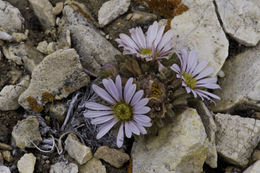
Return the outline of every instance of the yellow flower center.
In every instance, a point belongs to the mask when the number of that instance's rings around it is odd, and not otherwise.
[[[196,78],[193,78],[192,75],[184,72],[182,75],[184,78],[185,84],[192,89],[194,89],[196,86],[196,80],[197,82]]]
[[[163,92],[163,90],[161,86],[158,82],[153,82],[152,85],[151,89],[152,95],[152,97],[156,98],[160,98],[162,96]]]
[[[133,120],[133,111],[132,107],[128,104],[123,102],[118,102],[120,103],[115,104],[112,108],[114,112],[114,114],[119,121],[129,121]]]
[[[140,53],[143,55],[152,55],[152,50],[151,49],[143,48]]]

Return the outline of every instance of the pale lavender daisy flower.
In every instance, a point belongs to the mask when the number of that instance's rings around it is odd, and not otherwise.
[[[114,40],[119,44],[119,47],[123,47],[124,49],[123,54],[129,54],[146,59],[146,61],[150,61],[154,59],[158,60],[164,58],[165,58],[173,52],[173,46],[171,41],[173,37],[173,32],[174,31],[170,30],[165,33],[164,32],[165,26],[159,26],[158,22],[155,21],[151,26],[150,25],[146,34],[147,35],[145,35],[140,27],[133,28],[129,30],[131,35],[131,37],[125,34],[120,34],[118,39]]]
[[[187,92],[188,93],[192,92],[195,98],[198,96],[203,100],[205,98],[211,101],[213,100],[210,98],[220,99],[218,96],[207,91],[205,90],[208,89],[217,89],[221,87],[217,84],[216,85],[217,79],[214,77],[210,77],[214,70],[213,67],[207,67],[208,63],[208,61],[206,61],[198,62],[198,55],[196,51],[190,51],[188,54],[187,50],[183,49],[180,56],[177,52],[177,54],[180,61],[180,67],[176,64],[171,65],[171,69],[177,73],[177,78],[183,79],[182,80],[182,86],[184,86]]]
[[[111,79],[103,79],[102,82],[105,89],[93,84],[92,88],[96,93],[111,106],[108,106],[93,102],[89,102],[85,104],[85,107],[89,109],[83,114],[87,118],[92,118],[91,123],[95,125],[101,125],[99,131],[97,135],[97,139],[102,138],[112,127],[118,123],[120,123],[119,131],[117,137],[117,146],[120,147],[123,145],[124,137],[124,133],[128,139],[132,137],[132,133],[138,135],[148,133],[144,127],[151,127],[151,119],[146,115],[151,109],[147,106],[146,106],[149,100],[148,98],[142,98],[145,91],[141,90],[136,92],[136,84],[133,84],[133,78],[128,79],[123,90],[122,86],[121,77],[118,75],[116,78],[115,82]]]

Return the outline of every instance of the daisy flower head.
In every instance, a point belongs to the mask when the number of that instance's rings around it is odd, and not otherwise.
[[[173,46],[171,41],[173,37],[173,32],[174,31],[170,30],[165,33],[164,32],[165,26],[159,26],[158,22],[156,21],[151,25],[150,25],[146,34],[146,36],[140,27],[133,28],[129,30],[131,35],[131,37],[125,34],[120,34],[118,39],[114,40],[119,44],[119,47],[123,47],[123,50],[124,48],[123,54],[130,54],[139,57],[144,58],[146,61],[150,61],[154,59],[158,60],[164,58],[165,58],[173,52]]]
[[[182,80],[182,85],[186,90],[189,94],[191,91],[195,98],[198,96],[203,100],[204,100],[204,98],[209,100],[212,101],[212,98],[216,99],[220,99],[218,96],[207,91],[205,90],[208,89],[219,89],[220,87],[217,83],[216,85],[217,79],[209,76],[213,73],[214,70],[213,67],[208,67],[208,61],[204,61],[198,62],[198,55],[196,51],[192,51],[188,52],[185,49],[181,50],[181,55],[177,53],[177,55],[180,61],[180,66],[176,64],[171,65],[171,69],[177,73],[176,76]]]
[[[151,119],[146,115],[151,109],[147,106],[146,106],[149,100],[148,98],[143,98],[144,91],[142,90],[136,91],[136,84],[133,84],[133,78],[128,79],[123,89],[122,86],[121,77],[118,75],[116,78],[115,82],[110,78],[101,80],[103,84],[104,89],[94,84],[93,83],[92,87],[96,94],[109,104],[109,106],[101,104],[94,102],[89,102],[84,105],[88,110],[84,113],[84,117],[93,119],[90,122],[95,125],[100,125],[98,134],[97,135],[97,139],[102,138],[114,126],[119,122],[120,125],[117,137],[117,146],[121,147],[123,144],[125,134],[127,138],[131,138],[132,133],[138,135],[148,133],[144,127],[151,127]]]

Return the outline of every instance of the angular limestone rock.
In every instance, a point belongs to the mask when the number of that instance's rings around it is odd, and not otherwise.
[[[215,91],[215,94],[219,96],[222,100],[217,100],[215,105],[212,105],[212,110],[218,112],[222,112],[233,109],[238,106],[241,110],[243,106],[255,107],[253,108],[260,110],[260,102],[259,104],[260,96],[260,54],[260,43],[257,47],[251,48],[240,54],[232,58],[228,59],[222,69],[225,73],[225,77],[220,79],[218,82],[222,90]]]
[[[106,168],[101,162],[101,161],[95,158],[93,158],[90,160],[85,164],[80,167],[80,173],[106,173]]]
[[[78,173],[78,167],[77,165],[73,163],[69,163],[67,164],[64,162],[59,162],[51,166],[50,171],[49,173]]]
[[[33,116],[30,116],[25,119],[21,121],[17,121],[19,122],[14,127],[12,132],[12,136],[16,144],[19,148],[24,149],[25,147],[32,148],[34,147],[32,143],[30,142],[35,142],[33,143],[37,144],[42,141],[41,135],[39,129],[39,123],[37,117]]]
[[[243,118],[239,116],[219,113],[215,115],[215,121],[217,126],[216,141],[216,145],[218,153],[226,160],[231,163],[243,167],[247,165],[250,157],[254,149],[260,141],[260,120],[256,120],[251,118]]]
[[[259,173],[260,171],[260,160],[257,161],[243,172],[244,173]]]
[[[105,2],[99,10],[98,15],[98,20],[100,25],[103,26],[107,25],[109,23],[113,20],[117,18],[119,16],[123,14],[128,11],[128,9],[130,5],[131,0],[110,0],[106,2]]]
[[[22,31],[22,30],[24,27],[24,19],[21,14],[19,10],[13,6],[8,2],[6,1],[0,0],[0,27],[1,27],[7,31],[9,33]]]
[[[247,1],[241,0],[216,0],[217,9],[225,30],[229,35],[242,44],[248,46],[256,46],[260,39],[260,21],[259,23],[260,15],[260,2],[257,0],[245,0]]]
[[[74,49],[61,49],[45,57],[43,61],[33,70],[31,82],[28,88],[19,98],[19,104],[23,106],[26,109],[33,109],[33,104],[44,105],[48,102],[52,101],[52,99],[60,100],[67,97],[71,93],[79,89],[84,86],[86,86],[89,82],[89,78],[84,72],[81,64],[78,55]],[[28,99],[34,100],[37,103],[29,103]],[[44,94],[50,97],[51,98],[44,98]]]
[[[92,158],[92,154],[91,149],[80,142],[76,135],[70,133],[65,142],[65,149],[71,157],[77,161],[80,165],[84,164],[89,160]]]
[[[11,173],[11,172],[9,168],[5,166],[0,166],[0,173]]]
[[[214,5],[212,0],[183,0],[182,2],[190,8],[187,11],[178,16],[174,17],[171,23],[171,27],[173,31],[174,35],[173,40],[173,46],[177,49],[181,49],[185,48],[197,50],[199,55],[200,60],[208,60],[210,65],[215,68],[214,69],[215,76],[221,68],[225,61],[228,55],[228,48],[229,44],[224,32],[218,20]]]
[[[208,146],[207,134],[206,133],[204,127],[198,114],[195,109],[188,108],[181,114],[175,117],[173,122],[159,130],[158,136],[150,137],[145,141],[144,139],[139,141],[133,145],[132,151],[133,165],[133,173],[149,173],[153,172],[160,173],[200,173],[204,170],[202,168],[207,156]]]
[[[27,154],[24,154],[17,163],[17,168],[18,166],[19,173],[32,173],[34,172],[34,168],[36,161],[36,157],[31,153]]]
[[[53,7],[49,0],[29,0],[30,3],[33,9],[35,14],[38,18],[40,22],[43,26],[46,29],[50,28],[54,26],[55,26],[55,15],[53,13]]]
[[[116,149],[113,149],[106,146],[102,146],[98,148],[98,149],[94,155],[96,158],[101,159],[107,162],[111,165],[117,168],[118,168],[122,167],[124,163],[125,163],[130,159],[129,155]]]

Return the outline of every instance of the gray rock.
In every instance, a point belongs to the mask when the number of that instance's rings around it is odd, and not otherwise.
[[[7,85],[1,90],[0,95],[0,110],[5,111],[11,110],[15,110],[19,108],[20,106],[18,102],[18,99],[21,94],[26,90],[29,85],[30,81],[30,77],[28,75],[24,77],[21,82],[15,85]]]
[[[217,100],[215,105],[212,105],[212,110],[215,112],[222,112],[230,110],[239,106],[239,109],[241,109],[248,106],[260,110],[260,102],[259,104],[260,96],[260,54],[260,43],[257,47],[249,49],[242,53],[232,58],[228,59],[222,69],[225,73],[225,77],[220,79],[218,82],[222,90],[216,91],[215,90],[215,94],[219,96],[222,100]]]
[[[9,168],[5,166],[0,166],[0,173],[11,173],[11,172]]]
[[[37,144],[42,141],[41,135],[39,129],[39,123],[37,117],[33,116],[30,116],[25,119],[21,121],[17,121],[19,122],[14,127],[12,132],[12,136],[16,144],[19,148],[24,149],[25,147],[32,148],[34,147],[31,142],[33,142],[36,144]]]
[[[257,161],[243,172],[244,173],[259,173],[260,171],[260,160]]]
[[[83,67],[93,73],[97,73],[102,65],[103,65],[114,60],[114,56],[118,54],[121,54],[117,49],[113,47],[111,43],[104,38],[100,33],[99,31],[89,24],[88,23],[85,19],[79,18],[79,20],[74,19],[77,17],[73,12],[73,8],[69,6],[65,6],[63,12],[65,19],[65,21],[69,24],[64,26],[63,29],[68,30],[70,30],[71,34],[72,43],[79,54]]]
[[[52,12],[55,16],[61,13],[63,9],[63,2],[57,2],[55,7],[54,7]]]
[[[206,133],[209,141],[208,152],[206,162],[209,166],[213,168],[217,168],[217,162],[218,158],[217,153],[215,139],[215,134],[217,130],[217,128],[213,117],[213,113],[209,111],[209,110],[206,106],[202,101],[196,101],[194,104],[197,111],[201,118],[203,124],[205,128]]]
[[[260,150],[257,150],[257,149],[253,152],[252,157],[252,161],[255,161],[260,160]]]
[[[0,142],[0,150],[7,150],[11,151],[12,150],[12,146],[9,145],[4,143]]]
[[[225,61],[228,55],[228,48],[229,44],[224,32],[218,20],[214,5],[212,0],[206,1],[186,0],[181,1],[190,8],[188,10],[180,15],[174,17],[171,23],[171,27],[173,31],[174,35],[173,40],[173,44],[176,49],[181,49],[185,48],[197,50],[199,55],[200,60],[208,60],[210,65],[215,68],[214,69],[215,76],[221,68]]]
[[[105,2],[100,9],[98,13],[98,20],[100,25],[103,26],[104,26],[111,22],[111,21],[115,19],[119,16],[123,14],[128,11],[128,9],[130,5],[131,0],[110,0],[106,2]]]
[[[64,50],[59,50],[45,57],[43,61],[33,70],[31,82],[27,90],[20,96],[18,101],[20,105],[21,105],[26,109],[32,109],[32,105],[29,104],[27,100],[29,98],[33,98],[36,102],[35,104],[41,105],[45,105],[48,101],[42,97],[44,93],[54,97],[53,99],[60,100],[67,97],[71,93],[79,89],[84,86],[86,86],[89,82],[89,77],[84,73],[82,69],[83,69],[79,59],[78,55],[74,49],[66,49]]]
[[[25,21],[21,14],[19,10],[13,6],[8,2],[6,1],[0,0],[0,27],[1,27],[7,31],[7,32],[11,34],[13,32],[17,32],[21,31],[24,27],[24,21]]]
[[[215,121],[217,126],[216,141],[216,145],[218,153],[228,162],[242,167],[247,165],[250,157],[254,149],[260,141],[260,121],[250,118],[243,118],[239,116],[219,113],[215,115]]]
[[[39,42],[37,48],[37,50],[44,54],[48,54],[47,48],[48,44],[47,41],[41,41],[43,42]]]
[[[72,163],[67,164],[64,162],[59,162],[51,166],[50,171],[49,173],[78,173],[78,166],[76,164]]]
[[[12,35],[13,41],[18,42],[19,44],[19,42],[27,40],[29,32],[29,30],[25,30],[25,33],[12,33]]]
[[[130,159],[129,155],[116,149],[113,149],[106,146],[102,146],[98,148],[94,155],[96,158],[101,159],[107,162],[111,165],[117,168],[118,168],[122,167],[124,163],[125,163]]]
[[[61,102],[57,102],[55,103],[50,105],[49,109],[49,113],[51,117],[59,121],[59,122],[63,122],[65,118],[65,115],[67,111],[67,107],[66,103]]]
[[[92,154],[91,149],[80,142],[76,135],[72,134],[69,134],[65,142],[65,149],[72,158],[74,159],[81,165],[85,164],[86,162],[92,158]]]
[[[11,35],[5,32],[1,31],[0,32],[0,40],[11,41],[13,39]]]
[[[260,2],[257,0],[246,0],[248,1],[240,0],[216,0],[217,9],[225,30],[229,35],[242,44],[248,46],[256,46],[260,39],[260,21],[259,23],[260,15]]]
[[[95,158],[93,158],[85,164],[80,167],[80,173],[106,173],[106,168],[101,162],[101,161]]]
[[[12,162],[14,158],[12,157],[14,156],[12,156],[10,151],[2,151],[2,155],[4,160],[8,162]]]
[[[31,153],[27,154],[25,154],[21,157],[17,163],[17,168],[18,166],[19,173],[32,173],[34,172],[34,168],[36,161],[36,157]]]
[[[18,65],[22,65],[31,72],[32,72],[35,67],[44,59],[43,55],[34,48],[31,42],[27,42],[25,43],[23,42],[19,44],[12,44],[8,46],[4,46],[3,48],[3,52],[6,58],[13,61],[14,62]]]
[[[49,0],[29,0],[30,3],[33,9],[35,14],[38,18],[40,22],[43,26],[46,29],[50,28],[54,26],[55,26],[55,15],[53,13],[53,7]]]
[[[157,19],[157,16],[155,14],[151,13],[149,13],[141,11],[133,11],[133,13],[129,13],[131,14],[127,15],[127,18],[126,16],[127,20],[132,20],[130,21],[141,23],[147,23],[149,21],[153,21]]]
[[[206,133],[204,127],[198,114],[195,109],[189,108],[182,113],[174,118],[173,122],[164,127],[160,129],[157,136],[151,136],[145,140],[143,139],[134,144],[132,149],[133,167],[133,173],[149,173],[153,172],[160,173],[200,173],[204,170],[202,168],[207,156],[208,146],[207,134]]]

